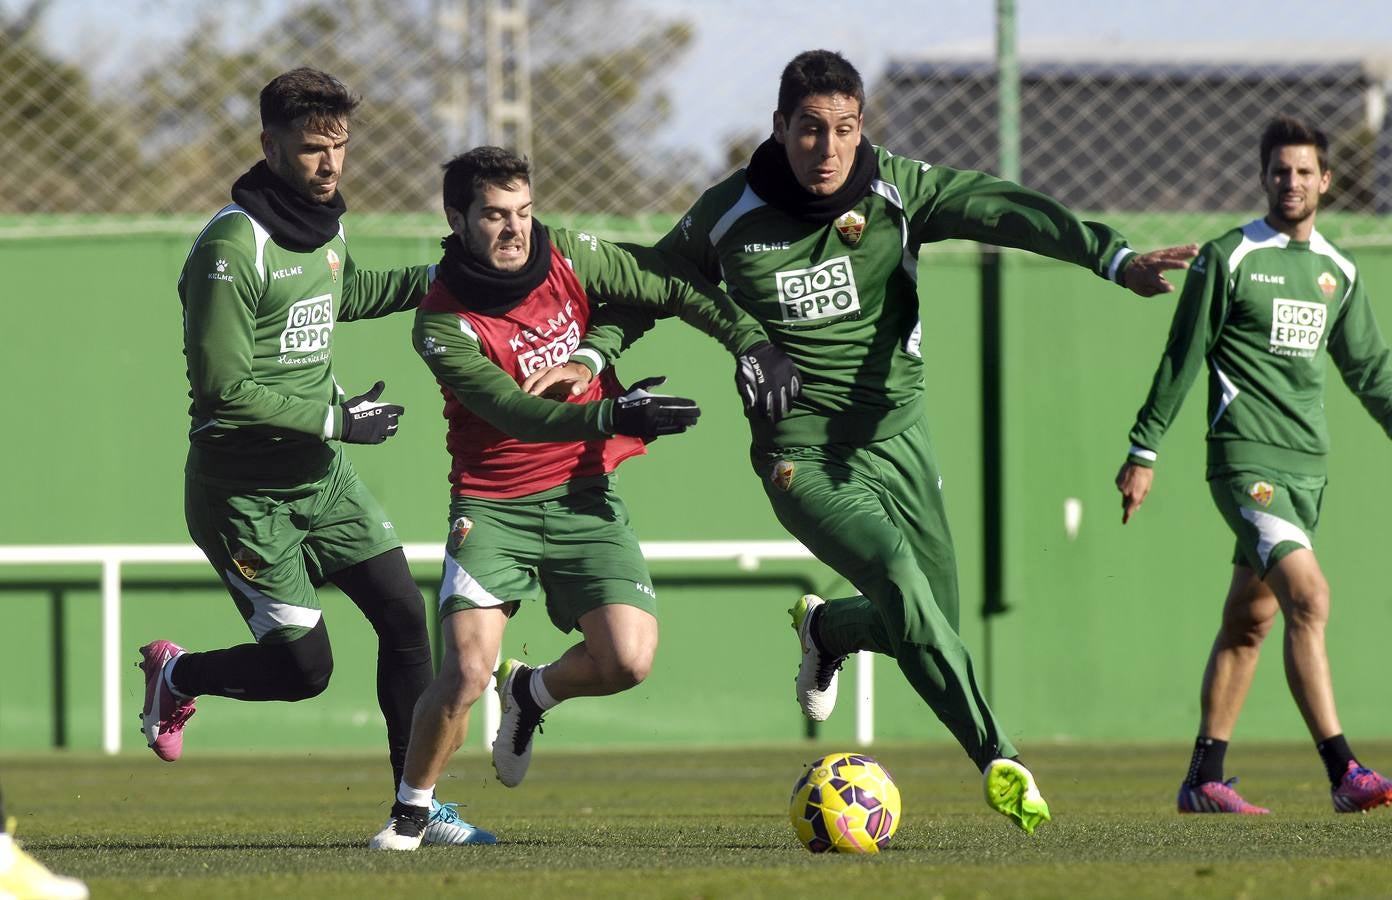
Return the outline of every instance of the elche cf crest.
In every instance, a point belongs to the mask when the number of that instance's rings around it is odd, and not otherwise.
[[[254,581],[259,572],[265,565],[263,558],[256,552],[240,546],[232,555],[232,562],[242,577],[249,581]]]
[[[461,516],[455,519],[452,525],[447,547],[452,551],[457,550],[468,536],[473,527],[474,523],[470,518]]]
[[[856,246],[859,242],[863,233],[867,220],[865,215],[854,210],[851,210],[834,220],[834,224],[842,240],[850,246]]]
[[[1252,500],[1264,507],[1270,506],[1274,495],[1274,488],[1269,482],[1263,481],[1256,481],[1249,486],[1248,493]]]
[[[1327,297],[1332,297],[1337,287],[1337,281],[1331,272],[1326,271],[1321,273],[1317,280],[1318,285],[1323,293]]]
[[[332,248],[327,248],[325,256],[327,265],[329,269],[332,281],[336,283],[338,279],[339,274],[342,264],[340,258]]]

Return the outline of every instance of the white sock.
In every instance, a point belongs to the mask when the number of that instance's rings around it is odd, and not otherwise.
[[[397,801],[412,806],[430,808],[434,792],[434,786],[418,789],[411,786],[403,779],[400,783],[397,796]]]
[[[166,687],[170,690],[174,697],[179,700],[189,699],[189,696],[177,690],[172,683],[172,672],[178,660],[183,654],[178,654],[165,665],[161,673],[162,678]]]
[[[13,861],[14,847],[13,841],[11,835],[6,832],[0,832],[0,873],[8,868]]]
[[[530,692],[533,699],[542,711],[552,709],[560,702],[554,698],[546,687],[542,673],[547,666],[543,665],[535,668],[529,681]]]

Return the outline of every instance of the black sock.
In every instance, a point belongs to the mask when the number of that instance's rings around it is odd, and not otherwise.
[[[820,653],[826,656],[834,655],[828,649],[820,635],[820,620],[826,609],[826,604],[820,604],[809,613],[811,620],[808,625],[808,631],[814,644]]]
[[[1316,748],[1320,755],[1332,786],[1337,787],[1341,782],[1348,768],[1348,764],[1355,759],[1343,734],[1339,734],[1316,743]]]
[[[537,670],[528,666],[524,672],[519,673],[519,677],[515,677],[512,686],[512,693],[515,700],[532,715],[539,716],[544,714],[532,693],[530,687],[531,679],[537,677]]]
[[[1208,782],[1221,782],[1223,778],[1224,757],[1229,742],[1210,738],[1200,735],[1196,740],[1190,767],[1184,783],[1191,786],[1195,786]]]

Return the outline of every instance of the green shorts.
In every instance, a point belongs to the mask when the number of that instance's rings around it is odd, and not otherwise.
[[[656,599],[649,571],[622,500],[611,489],[607,477],[581,479],[564,486],[522,498],[501,499],[455,496],[450,504],[450,527],[439,598],[440,619],[463,609],[502,607],[510,617],[524,600],[533,600],[543,595],[551,621],[563,632],[574,631],[581,616],[605,604],[631,605],[656,615]]]
[[[190,535],[217,570],[256,640],[290,641],[318,623],[320,616],[316,587],[335,572],[401,546],[393,526],[342,452],[336,454],[327,474],[315,482],[296,486],[254,489],[249,485],[204,477],[191,470],[185,470],[185,514]]]
[[[1254,468],[1222,474],[1209,479],[1210,492],[1219,510],[1237,538],[1232,563],[1249,567],[1264,577],[1278,561],[1296,549],[1311,549],[1318,521],[1326,479],[1321,476],[1298,475]]]
[[[784,527],[816,556],[883,609],[898,630],[919,640],[936,629],[932,604],[955,632],[959,623],[959,595],[955,551],[943,500],[943,481],[924,416],[920,418],[898,435],[861,445],[839,444],[780,449],[751,448],[751,460],[775,514]]]

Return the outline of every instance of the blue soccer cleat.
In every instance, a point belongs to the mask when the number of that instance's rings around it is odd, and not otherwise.
[[[457,813],[457,804],[440,802],[432,799],[431,811],[423,833],[423,843],[430,845],[490,845],[498,843],[496,836],[461,819]]]

